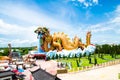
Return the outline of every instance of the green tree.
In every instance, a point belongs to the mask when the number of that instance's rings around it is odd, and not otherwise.
[[[3,56],[3,54],[4,53],[0,52],[0,56]]]
[[[95,53],[94,54],[94,64],[95,66],[98,62],[97,61],[97,57]]]
[[[2,49],[4,50],[3,55],[4,56],[8,56],[9,54],[9,49],[7,48]]]
[[[91,54],[88,55],[89,64],[93,63],[92,62],[91,58]]]

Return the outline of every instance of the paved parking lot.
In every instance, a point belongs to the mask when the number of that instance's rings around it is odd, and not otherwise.
[[[92,70],[81,72],[72,73],[64,74],[58,74],[58,77],[62,79],[62,80],[120,80],[120,79],[118,79],[118,73],[120,73],[120,64],[116,64],[118,65],[107,66],[109,67],[100,68]]]

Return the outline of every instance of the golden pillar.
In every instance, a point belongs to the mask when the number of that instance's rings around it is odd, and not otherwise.
[[[90,45],[91,43],[91,31],[88,31],[86,37],[86,46]]]

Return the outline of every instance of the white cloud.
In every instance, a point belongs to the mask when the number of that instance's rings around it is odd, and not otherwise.
[[[103,44],[108,43],[112,43],[119,44],[120,42],[119,43],[120,39],[120,36],[119,38],[120,32],[120,6],[118,6],[115,11],[111,12],[111,15],[113,15],[109,20],[104,22],[93,25],[87,25],[90,26],[85,29],[86,30],[90,30],[91,31],[93,35],[92,38],[92,42],[95,43]]]
[[[26,40],[14,39],[16,40],[12,40],[10,43],[13,45],[11,46],[16,46],[18,47],[25,46],[23,47],[28,46],[35,46],[37,43],[37,39],[35,40]]]
[[[85,2],[83,3],[87,8],[89,5],[89,3]]]
[[[29,35],[29,34],[32,35],[30,34],[35,32],[33,31],[37,28],[34,26],[29,26],[29,28],[24,26],[20,26],[13,24],[9,24],[5,22],[1,19],[0,20],[0,34],[7,35],[20,35],[22,34]]]
[[[41,10],[37,11],[34,11],[34,9],[30,9],[23,5],[19,5],[13,4],[15,5],[11,4],[8,4],[8,5],[4,7],[2,6],[0,6],[1,7],[3,8],[0,9],[0,13],[5,14],[3,15],[7,15],[14,18],[27,22],[31,23],[35,25],[36,25],[40,26],[38,25],[47,26],[49,28],[54,29],[58,30],[57,29],[61,31],[64,30],[69,30],[67,29],[71,27],[72,26],[68,24],[63,21],[61,21],[45,14],[46,13]],[[68,15],[66,16],[70,15],[69,16],[74,15],[76,14],[72,13],[69,15],[70,14],[64,12],[67,10],[65,10],[63,11],[62,9],[62,12],[63,16],[66,14]],[[15,15],[16,14],[18,15]]]
[[[116,11],[115,9],[116,14],[120,16],[120,5],[118,5]]]
[[[93,4],[94,3],[98,4],[98,0],[93,0]]]
[[[22,6],[12,5],[9,4],[8,6],[2,7],[4,6],[0,6],[0,13],[17,19],[20,20],[34,24],[36,25],[34,26],[22,26],[15,23],[16,24],[11,24],[6,22],[1,19],[0,20],[0,34],[10,36],[8,37],[12,37],[16,38],[14,40],[8,39],[4,37],[5,38],[5,42],[4,40],[0,41],[2,42],[2,44],[8,45],[6,44],[10,43],[14,45],[15,44],[19,46],[21,44],[25,45],[23,44],[27,43],[25,44],[30,44],[38,41],[35,40],[37,40],[36,35],[34,32],[35,29],[39,26],[45,26],[49,28],[50,28],[51,34],[53,34],[55,32],[64,32],[71,38],[77,34],[80,34],[78,33],[83,31],[80,29],[76,32],[75,26],[74,28],[73,25],[65,23],[64,21],[61,21],[57,19],[51,17],[45,14],[43,13],[45,12],[39,11],[41,12],[37,12],[32,9],[25,8],[22,4]],[[9,5],[12,7],[10,8],[9,9]],[[15,7],[13,6],[15,6],[17,6]],[[22,13],[23,12],[25,13]],[[15,15],[16,14],[18,15]]]
[[[120,9],[119,5],[113,14],[116,16],[113,18],[110,19],[112,20],[109,20],[103,23],[101,23],[94,25],[89,25],[83,24],[78,26],[80,26],[79,28],[73,27],[76,25],[69,24],[59,20],[51,17],[45,14],[44,13],[43,11],[37,12],[31,9],[25,8],[23,7],[25,6],[18,6],[14,8],[13,6],[12,9],[9,9],[9,6],[7,6],[1,10],[0,9],[0,13],[16,18],[26,22],[28,22],[36,25],[34,26],[22,26],[15,24],[10,24],[6,22],[1,19],[0,20],[0,34],[12,36],[20,36],[13,40],[12,40],[5,38],[0,38],[0,44],[3,43],[7,44],[8,43],[12,43],[14,47],[16,45],[21,46],[25,44],[33,45],[38,42],[37,41],[36,34],[35,35],[34,31],[39,25],[47,26],[46,27],[50,28],[51,34],[53,34],[55,32],[63,32],[67,34],[68,34],[69,37],[72,38],[76,35],[81,38],[83,39],[81,40],[85,43],[86,36],[86,32],[90,30],[91,30],[93,35],[92,36],[92,43],[101,43],[106,41],[104,41],[105,39],[108,40],[104,37],[108,37],[111,38],[110,34],[106,36],[104,36],[104,34],[101,35],[102,32],[112,31],[114,33],[120,34],[120,26],[119,28],[120,22]],[[88,19],[90,17],[89,12],[85,15],[88,15]],[[63,17],[65,14],[63,10],[63,12]],[[89,5],[91,4],[92,6],[92,3],[89,3]],[[83,0],[84,2],[86,1],[84,0]],[[23,12],[25,13],[20,13]],[[38,26],[36,26],[37,24]],[[120,40],[119,38],[118,40]],[[82,0],[81,1],[82,3]],[[94,2],[95,4],[95,1]],[[15,15],[16,14],[18,15]],[[97,35],[98,34],[100,35]]]
[[[106,41],[108,40],[104,40],[100,42],[105,43],[108,42]]]
[[[0,13],[14,18],[27,22],[28,22],[35,25],[35,26],[38,25],[38,26],[41,25],[46,26],[51,29],[56,29],[57,31],[57,29],[61,31],[64,30],[69,30],[67,29],[71,27],[72,26],[68,24],[63,21],[61,21],[45,14],[42,10],[40,11],[41,10],[37,11],[34,11],[34,9],[30,9],[23,5],[9,4],[6,6],[4,6],[5,4],[3,6],[1,5],[0,7],[3,7],[1,8],[0,9]],[[67,10],[65,10],[62,12],[63,16],[66,14],[67,14],[69,13],[63,13]],[[69,15],[74,15],[76,14],[72,13]],[[17,7],[14,7],[15,6]]]
[[[115,18],[110,22],[113,23],[120,23],[120,17],[119,16]]]
[[[9,24],[5,22],[1,19],[0,20],[0,31],[2,31],[0,34],[4,35],[8,35],[9,37],[13,37],[13,35],[15,39],[10,39],[6,37],[0,38],[0,46],[6,46],[7,48],[7,44],[10,43],[11,43],[13,47],[26,46],[36,45],[37,43],[37,36],[34,32],[34,31],[37,27],[38,26],[33,26],[25,27],[17,25],[11,24]],[[71,38],[71,39],[75,36],[77,35],[79,37],[85,37],[85,31],[81,28],[75,29],[77,28],[70,27],[66,25],[66,27],[59,27],[62,29],[57,28],[53,28],[52,31],[50,27],[51,35],[55,32],[64,32],[64,33],[69,35],[67,36]],[[83,38],[82,41],[84,41]],[[60,24],[59,22],[58,24]]]
[[[90,30],[95,33],[102,32],[106,31],[111,30],[114,28],[106,23],[99,23],[101,24],[92,25],[87,29]]]
[[[73,2],[76,1],[77,1],[81,4],[83,5],[81,6],[87,7],[85,8],[96,5],[98,4],[98,0],[74,0],[75,1],[72,0]],[[76,5],[76,4],[75,3],[75,5]]]
[[[87,29],[89,29],[96,33],[100,32],[109,31],[111,30],[113,32],[119,33],[120,27],[120,6],[118,6],[115,11],[111,12],[113,13],[111,14],[115,16],[111,17],[111,19],[105,22],[94,25],[92,25]]]
[[[81,3],[84,3],[86,1],[84,0],[77,0]]]
[[[117,6],[116,10],[113,12],[111,13],[115,15],[114,16],[111,20],[111,23],[120,23],[120,5],[118,6]]]
[[[20,34],[21,32],[22,30],[24,33],[25,28],[21,27],[16,26],[18,25],[13,25],[6,23],[1,19],[0,20],[0,34],[5,34],[6,35],[13,34],[17,34],[15,33]]]
[[[4,35],[4,36],[0,38],[0,46],[1,44],[7,46],[8,43],[15,44],[18,46],[18,45],[23,44],[24,46],[25,42],[27,44],[31,44],[35,42],[36,40],[36,33],[35,35],[34,30],[37,28],[34,26],[32,26],[28,28],[29,27],[25,27],[12,24],[9,24],[5,22],[1,19],[0,20],[0,35]],[[9,37],[13,37],[15,39],[13,40],[9,39]],[[8,37],[3,37],[6,36]]]
[[[89,10],[86,12],[86,20],[90,20],[89,19],[92,15]]]

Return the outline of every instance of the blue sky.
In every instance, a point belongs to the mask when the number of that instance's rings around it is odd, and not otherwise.
[[[49,28],[52,34],[55,32],[63,32],[67,34],[71,39],[76,35],[81,38],[83,43],[85,43],[86,39],[86,35],[87,31],[91,31],[92,33],[91,42],[94,44],[106,44],[104,43],[111,44],[119,44],[120,42],[120,1],[118,0],[0,0],[0,47],[8,46],[6,45],[11,42],[12,46],[32,46],[37,44],[37,36],[34,32],[35,29],[39,26],[45,26]]]

